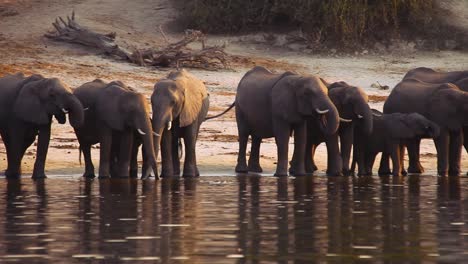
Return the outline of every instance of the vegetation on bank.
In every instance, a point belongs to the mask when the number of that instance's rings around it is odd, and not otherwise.
[[[308,40],[317,43],[334,43],[341,45],[351,46],[369,41],[385,41],[395,38],[413,39],[419,37],[430,38],[439,37],[447,30],[441,21],[437,19],[439,10],[435,0],[292,0],[176,0],[176,5],[181,11],[182,17],[188,27],[212,33],[229,33],[246,32],[260,30],[282,30],[301,29]]]

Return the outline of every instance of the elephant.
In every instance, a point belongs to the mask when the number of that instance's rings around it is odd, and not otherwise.
[[[326,142],[327,147],[328,161],[327,175],[331,176],[335,176],[343,174],[347,176],[350,172],[349,166],[352,146],[355,133],[362,133],[368,136],[372,131],[373,123],[372,113],[368,103],[368,97],[362,88],[350,85],[345,82],[328,83],[322,79],[322,82],[328,87],[328,96],[336,107],[340,117],[340,124],[337,132],[327,136],[320,130],[317,120],[307,120],[307,135],[305,159],[305,165],[306,173],[313,173],[317,168],[313,160],[316,147],[322,142]],[[338,145],[338,140],[340,140],[340,148]]]
[[[373,116],[373,130],[370,135],[356,135],[357,139],[355,145],[359,147],[362,151],[360,153],[354,152],[352,166],[351,170],[354,171],[355,165],[358,164],[359,171],[358,176],[368,176],[372,175],[372,169],[375,158],[378,153],[382,152],[382,157],[386,157],[390,156],[392,160],[392,172],[393,176],[401,176],[403,167],[403,157],[401,151],[402,141],[415,138],[426,137],[435,138],[439,136],[440,130],[439,126],[418,113],[400,113],[384,114],[372,108]],[[388,163],[388,158],[382,158],[381,161]],[[387,163],[384,167],[388,167]]]
[[[401,81],[392,91],[384,104],[383,112],[386,114],[399,112],[404,113],[410,113],[414,112],[419,113],[440,126],[440,135],[434,139],[437,151],[437,171],[439,176],[450,175],[460,175],[461,148],[463,143],[463,138],[462,129],[463,125],[468,123],[468,93],[461,90],[455,85],[451,83],[433,84],[424,82],[412,78]],[[408,140],[404,144],[408,147],[409,161],[408,173],[422,173],[423,169],[419,161],[419,148],[421,137]],[[381,171],[389,171],[385,166]]]
[[[73,93],[81,102],[85,108],[85,120],[83,126],[74,129],[85,159],[85,171],[83,177],[94,178],[94,166],[91,159],[91,146],[100,142],[100,153],[99,178],[120,177],[136,177],[137,171],[136,157],[139,143],[143,143],[143,165],[142,178],[148,178],[152,169],[157,177],[157,170],[156,157],[154,150],[153,132],[149,114],[149,104],[144,96],[119,81],[115,81],[108,83],[96,78],[96,80],[86,83],[75,89]]]
[[[275,137],[278,157],[275,176],[288,176],[288,147],[290,134],[294,131],[294,153],[290,173],[298,176],[306,173],[304,164],[305,156],[306,130],[306,120],[311,119],[318,123],[318,127],[326,136],[336,133],[339,125],[338,110],[328,96],[328,89],[317,76],[303,76],[290,72],[285,72],[281,74],[276,74],[261,66],[256,66],[245,74],[238,85],[236,97],[234,104],[235,108],[239,139],[239,153],[235,171],[239,173],[262,171],[259,161],[259,155],[261,140],[265,138]],[[246,147],[249,135],[252,137],[251,153],[248,166],[246,160]]]
[[[21,173],[21,162],[26,150],[34,141],[38,134],[38,140],[36,158],[32,175],[32,178],[45,178],[45,164],[50,139],[52,118],[53,115],[60,124],[66,123],[66,115],[68,112],[70,124],[74,127],[78,127],[82,125],[84,120],[84,114],[83,107],[79,100],[73,95],[71,90],[57,78],[45,78],[44,76],[36,74],[27,77],[21,73],[6,76],[0,78],[0,132],[7,152],[8,166],[5,172],[6,177],[11,178],[20,177]]]
[[[154,85],[154,89],[151,97],[152,109],[153,109],[152,122],[156,137],[155,142],[155,151],[156,155],[161,151],[161,177],[171,177],[180,175],[180,162],[178,152],[178,143],[180,138],[184,140],[185,155],[183,171],[182,177],[196,177],[200,175],[197,165],[196,158],[196,142],[200,127],[208,112],[209,104],[209,95],[203,82],[185,70],[183,69],[178,71],[174,71],[168,74],[166,78],[159,81]]]

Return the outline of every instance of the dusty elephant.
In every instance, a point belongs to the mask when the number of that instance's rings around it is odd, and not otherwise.
[[[259,155],[261,140],[265,138],[275,137],[278,157],[276,176],[288,176],[288,149],[289,137],[294,131],[294,161],[291,166],[291,172],[295,175],[305,175],[305,169],[304,163],[306,136],[306,120],[310,118],[318,121],[318,128],[326,135],[335,134],[339,124],[338,111],[327,95],[328,91],[320,79],[314,76],[303,76],[288,72],[281,74],[275,74],[263,67],[257,66],[246,73],[238,85],[235,103],[236,117],[239,139],[239,152],[235,172],[262,172],[259,162]],[[246,160],[246,147],[249,135],[252,137],[252,148],[248,166]]]
[[[438,84],[432,84],[413,79],[404,79],[391,92],[384,105],[384,113],[410,113],[414,112],[419,113],[440,126],[440,135],[434,139],[437,150],[437,154],[438,160],[437,169],[439,176],[452,175],[458,175],[460,171],[461,149],[463,141],[462,126],[468,123],[468,93],[461,90],[455,85],[450,83]],[[408,173],[421,173],[423,169],[420,164],[419,159],[419,149],[421,138],[414,138],[416,139],[407,140],[405,144],[408,148],[409,160]],[[389,171],[389,168],[380,168],[384,171]]]
[[[329,84],[322,80],[328,89],[328,96],[336,107],[340,117],[340,124],[337,132],[330,135],[326,135],[320,130],[318,121],[309,119],[307,122],[307,138],[305,158],[305,167],[307,173],[311,173],[317,170],[314,160],[315,149],[320,143],[325,142],[327,146],[328,163],[327,171],[327,175],[331,176],[343,174],[348,175],[350,171],[349,167],[350,163],[351,150],[353,146],[354,133],[369,135],[372,131],[373,123],[372,113],[368,103],[368,97],[362,88],[350,85],[345,82],[337,82]],[[340,140],[340,146],[337,145]]]
[[[356,141],[355,145],[362,151],[360,153],[354,152],[353,159],[352,172],[357,162],[359,170],[358,175],[363,176],[368,175],[372,175],[372,168],[377,154],[382,152],[381,167],[387,168],[389,164],[382,164],[388,161],[388,155],[392,160],[392,175],[401,177],[403,168],[403,159],[401,149],[402,145],[402,141],[415,138],[426,137],[434,138],[438,137],[440,131],[439,126],[422,115],[417,113],[401,113],[383,114],[377,110],[373,110],[373,132],[369,135],[356,135]],[[379,175],[383,174],[379,168]]]
[[[152,168],[157,178],[156,156],[154,152],[153,132],[149,116],[149,104],[144,96],[118,81],[107,83],[99,79],[86,83],[75,89],[74,94],[82,103],[86,110],[84,125],[74,129],[85,158],[85,168],[84,177],[95,177],[90,148],[93,144],[100,143],[99,178],[116,177],[135,177],[137,172],[136,153],[138,144],[137,140],[140,139],[143,145],[144,164],[142,178],[149,177]]]
[[[40,75],[33,75],[26,77],[22,74],[17,74],[13,75],[6,75],[0,79],[0,133],[6,148],[8,161],[8,167],[5,172],[6,177],[19,177],[21,174],[21,161],[26,150],[34,141],[37,135],[39,135],[37,148],[37,152],[32,178],[42,178],[46,177],[44,170],[48,147],[50,139],[52,116],[54,116],[60,124],[66,123],[66,114],[69,113],[70,119],[70,124],[74,127],[79,127],[83,122],[83,109],[82,105],[67,86],[55,78],[46,78]]]
[[[185,150],[185,156],[183,172],[183,177],[195,177],[200,175],[197,165],[196,158],[196,142],[201,124],[205,119],[209,106],[209,96],[203,82],[184,70],[169,73],[168,78],[158,81],[155,85],[151,100],[153,112],[153,127],[156,134],[155,147],[156,156],[161,150],[161,160],[162,164],[161,173],[161,177],[180,176],[180,163],[178,153],[178,146],[179,138],[183,138]]]

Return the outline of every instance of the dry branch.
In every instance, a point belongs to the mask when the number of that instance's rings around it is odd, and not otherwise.
[[[54,40],[81,44],[87,46],[93,47],[103,51],[107,54],[115,56],[142,66],[147,65],[163,67],[186,67],[210,69],[228,68],[229,55],[224,50],[224,46],[206,46],[205,41],[206,37],[201,31],[186,29],[183,39],[174,43],[169,43],[166,47],[159,49],[154,48],[142,50],[137,49],[131,52],[121,47],[115,43],[116,33],[102,34],[94,32],[79,25],[75,19],[74,11],[71,17],[67,17],[67,22],[61,17],[57,18],[52,24],[56,31],[48,32],[45,36]],[[197,50],[191,49],[188,45],[195,42],[201,42],[201,49]],[[160,27],[160,29],[167,43],[169,41]]]

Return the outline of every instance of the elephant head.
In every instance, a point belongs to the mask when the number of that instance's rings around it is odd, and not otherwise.
[[[59,80],[55,78],[45,78],[40,75],[32,75],[19,84],[21,87],[17,98],[14,104],[13,109],[14,113],[22,120],[36,124],[41,125],[49,123],[51,116],[54,116],[60,124],[66,123],[66,114],[69,113],[70,124],[74,127],[78,127],[82,125],[84,121],[84,112],[83,107],[79,100],[74,96],[69,88]]]
[[[346,123],[355,122],[364,133],[368,135],[372,132],[373,124],[372,112],[368,104],[368,97],[362,88],[350,85],[345,82],[337,82],[327,85],[329,90],[329,96],[337,108],[340,115],[340,122]]]
[[[335,106],[328,96],[328,91],[326,87],[319,78],[312,76],[289,75],[280,79],[274,86],[272,92],[272,98],[273,112],[277,115],[290,122],[298,122],[304,118],[313,118],[317,120],[323,133],[327,135],[333,134],[337,131],[339,124],[339,117],[338,112]]]
[[[98,113],[105,113],[99,118],[106,123],[106,125],[115,130],[120,131],[130,128],[140,134],[143,145],[145,159],[153,170],[157,178],[158,176],[157,169],[156,156],[154,152],[153,130],[151,124],[149,112],[150,106],[144,95],[141,94],[128,87],[124,86],[121,82],[112,82],[106,86],[105,90],[96,107]],[[145,169],[143,172],[142,178],[148,177],[150,173],[150,169]]]
[[[199,80],[184,70],[172,72],[164,79],[155,84],[151,100],[153,111],[153,128],[157,137],[156,147],[156,154],[158,153],[162,136],[165,131],[169,131],[173,127],[173,123],[181,127],[185,127],[191,125],[197,118],[202,108],[203,101],[208,95],[204,84]]]
[[[396,118],[395,119],[391,118],[387,121],[387,125],[386,128],[392,136],[401,139],[407,139],[417,137],[428,137],[435,138],[439,136],[440,131],[440,127],[435,123],[429,120],[421,114],[417,113],[411,113],[407,114],[401,113],[394,113],[392,114],[388,114],[383,116],[392,115]]]

